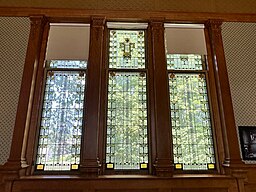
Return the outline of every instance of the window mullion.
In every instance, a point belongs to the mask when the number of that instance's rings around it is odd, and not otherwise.
[[[164,26],[162,21],[152,21],[150,24],[150,29],[152,44],[151,50],[152,50],[152,65],[154,72],[154,96],[155,102],[154,100],[155,106],[154,113],[155,123],[154,122],[155,129],[155,133],[153,138],[156,152],[156,156],[153,160],[156,175],[163,176],[172,176],[172,170],[171,146],[170,128],[171,126],[169,104],[168,79],[166,64],[165,53],[164,27]]]
[[[85,127],[83,131],[82,143],[81,156],[80,170],[84,175],[93,176],[98,175],[100,170],[99,153],[99,145],[98,134],[100,125],[101,95],[101,81],[102,71],[103,41],[105,21],[105,17],[93,17],[91,21],[90,36],[90,46],[87,75],[87,90],[86,95],[85,118]]]

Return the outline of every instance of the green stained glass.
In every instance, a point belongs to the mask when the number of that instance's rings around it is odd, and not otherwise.
[[[40,128],[36,164],[44,165],[44,171],[61,171],[70,170],[72,165],[80,163],[80,152],[81,138],[83,115],[85,84],[86,77],[85,76],[85,71],[80,70],[76,71],[54,70],[48,70],[46,80],[43,105]],[[63,67],[63,63],[70,63],[70,65],[66,65],[66,68],[72,68],[76,63],[61,61],[54,61],[53,67],[59,66]]]
[[[208,164],[214,164],[215,162],[214,148],[211,122],[208,96],[207,91],[206,78],[204,73],[196,73],[176,72],[173,70],[169,72],[170,105],[171,111],[172,132],[174,163],[177,164],[182,164],[184,170],[208,170]],[[189,69],[197,70],[202,69],[202,64],[200,64],[201,67],[196,66],[199,62],[194,63],[191,61]],[[174,62],[175,69],[183,70],[188,68],[181,65],[183,61],[179,61],[176,65]]]
[[[171,117],[171,122],[172,126],[171,129],[173,145],[173,154],[175,167],[176,169],[191,170],[206,170],[215,168],[215,156],[213,138],[212,127],[209,103],[206,77],[207,73],[206,60],[204,55],[194,54],[171,54],[171,52],[167,52],[166,56],[167,64],[167,68],[169,76],[170,107]],[[187,51],[190,49],[180,49],[178,47],[168,47],[169,51],[174,50]],[[200,40],[197,45],[195,41],[195,47],[200,44]]]
[[[147,100],[146,71],[142,70],[146,68],[145,61],[145,34],[144,30],[110,30],[109,53],[109,66],[108,97],[107,120],[107,130],[106,153],[106,163],[117,170],[133,170],[140,169],[140,163],[148,163],[148,155],[147,114]]]
[[[147,128],[147,107],[146,84],[146,73],[125,73],[119,72],[117,73],[111,73],[109,77],[108,103],[107,124],[107,137],[106,160],[107,163],[114,163],[115,169],[140,169],[140,163],[148,163],[148,151]]]
[[[87,66],[87,62],[85,61],[75,60],[77,61],[71,60],[51,60],[47,62],[47,67],[52,68],[60,68],[65,69],[63,68],[78,69],[85,69]]]
[[[138,69],[145,68],[145,32],[142,30],[110,30],[109,54],[109,68],[128,69]]]
[[[168,54],[166,55],[167,59],[167,69],[170,70],[203,70],[204,57],[202,55],[190,54]]]

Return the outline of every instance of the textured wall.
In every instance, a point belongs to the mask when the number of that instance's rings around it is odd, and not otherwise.
[[[0,164],[4,164],[8,158],[9,154],[16,113],[20,87],[23,69],[23,67],[25,60],[27,46],[30,26],[30,22],[28,18],[0,17],[0,82]]]
[[[116,0],[74,0],[76,1],[68,0],[12,0],[0,0],[0,6],[27,7],[32,7],[55,8],[69,8],[88,9],[92,9],[119,10],[142,10],[146,11],[150,10],[159,11],[168,11],[201,12],[211,12],[234,13],[256,13],[256,0],[178,0],[180,1],[174,0]]]
[[[236,122],[237,126],[245,125],[256,126],[256,23],[224,23],[222,27],[223,40],[229,78],[233,104],[235,115]]]

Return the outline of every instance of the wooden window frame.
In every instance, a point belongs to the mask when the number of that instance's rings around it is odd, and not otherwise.
[[[114,27],[112,27],[111,22],[109,27],[106,28],[106,34],[107,32],[106,39],[106,55],[105,72],[106,78],[104,83],[106,87],[106,89],[103,94],[106,99],[106,102],[104,106],[104,129],[103,133],[104,137],[104,144],[102,145],[103,149],[102,159],[103,165],[102,170],[103,174],[107,174],[112,175],[117,174],[128,175],[126,174],[143,175],[147,175],[151,173],[152,169],[149,165],[151,164],[151,159],[150,155],[151,147],[151,143],[149,138],[151,138],[150,120],[151,119],[147,118],[148,138],[148,167],[146,170],[140,169],[134,170],[130,170],[122,169],[124,170],[107,169],[105,165],[106,165],[106,144],[107,120],[107,113],[108,83],[109,78],[108,75],[111,72],[141,72],[145,73],[146,77],[147,103],[147,112],[148,116],[149,116],[151,105],[149,101],[149,92],[150,88],[149,79],[150,78],[149,73],[148,65],[149,65],[147,60],[148,56],[148,40],[147,42],[148,36],[148,27],[146,24],[142,23],[136,23],[134,24],[135,28],[127,28],[127,25],[132,25],[132,23],[126,23],[123,27],[122,22],[118,23],[113,23]],[[133,69],[128,69],[110,68],[109,65],[109,52],[108,48],[109,48],[110,35],[109,34],[110,30],[144,30],[145,36],[145,68]],[[119,26],[119,28],[117,27],[115,26]]]
[[[50,22],[63,22],[63,18],[46,18],[42,16],[31,16],[31,29],[21,88],[12,144],[9,159],[5,166],[15,169],[22,168],[24,175],[29,175],[34,174],[33,169],[35,149],[35,143],[37,136],[37,128],[39,112],[38,110],[42,99],[44,61]],[[105,173],[102,164],[104,156],[104,123],[105,113],[101,106],[106,106],[106,73],[102,72],[106,64],[107,55],[105,54],[107,49],[105,24],[106,18],[101,16],[94,16],[96,17],[78,19],[66,18],[65,21],[87,23],[91,21],[90,51],[88,64],[87,87],[86,99],[92,101],[86,108],[86,114],[91,114],[93,118],[86,117],[85,134],[83,135],[81,153],[81,157],[79,174],[91,177],[100,175]],[[148,33],[148,64],[149,68],[148,75],[154,78],[148,79],[151,90],[148,92],[150,105],[149,113],[150,129],[151,134],[149,139],[151,142],[150,156],[151,162],[149,174],[159,176],[170,177],[175,173],[173,169],[173,163],[171,155],[171,140],[169,132],[170,126],[168,87],[164,41],[164,22],[167,22],[162,18],[153,18],[148,20],[149,24]],[[211,97],[208,97],[212,107],[213,119],[217,169],[216,174],[225,174],[228,170],[228,166],[241,163],[240,153],[235,150],[239,148],[238,141],[232,139],[236,133],[234,115],[232,104],[224,52],[221,34],[221,27],[222,21],[218,20],[206,20],[201,21],[205,24],[205,36],[208,55],[209,77],[209,90]],[[162,96],[166,101],[161,101]],[[227,146],[234,146],[232,149]]]

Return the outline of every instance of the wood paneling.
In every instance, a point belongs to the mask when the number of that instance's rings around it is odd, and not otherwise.
[[[95,192],[156,192],[159,190],[155,189],[105,189],[101,190],[95,190]]]
[[[209,189],[205,188],[207,189],[175,189],[171,192],[228,192],[228,190],[226,189],[217,188],[215,189],[211,189],[207,188]]]
[[[41,177],[40,176],[34,177],[29,177],[18,180],[14,182],[12,192],[35,192],[33,191],[42,192],[50,191],[55,192],[99,192],[184,192],[238,192],[235,178],[220,176],[208,175],[209,177],[200,177],[189,178],[184,177],[168,178],[146,177],[142,178],[142,177],[125,178],[114,176],[116,177],[102,178],[89,179],[83,178],[73,178]]]

